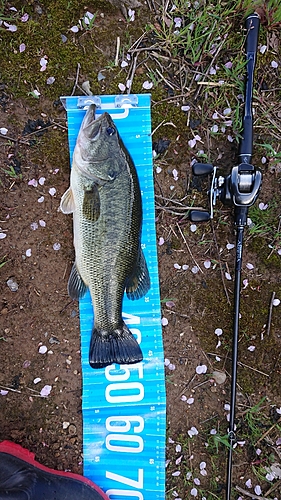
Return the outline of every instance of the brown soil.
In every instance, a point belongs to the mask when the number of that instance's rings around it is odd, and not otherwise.
[[[0,390],[9,392],[0,397],[0,440],[11,440],[34,452],[38,461],[52,468],[82,473],[82,433],[80,344],[78,305],[67,296],[66,285],[74,257],[71,219],[58,211],[60,198],[69,184],[69,163],[66,116],[62,108],[53,106],[54,99],[40,98],[40,102],[22,97],[15,98],[4,84],[5,105],[0,108],[0,126],[8,129],[7,137],[1,136],[0,161],[0,226],[7,236],[0,243],[0,257],[6,262],[0,269]],[[210,430],[215,427],[221,435],[226,434],[227,426],[224,404],[229,402],[234,264],[234,250],[226,250],[226,243],[235,243],[232,213],[227,207],[218,206],[213,224],[200,225],[193,234],[188,218],[168,212],[177,210],[176,204],[163,200],[172,196],[184,204],[200,205],[206,202],[205,185],[202,192],[192,185],[191,167],[192,151],[188,150],[189,131],[183,128],[176,139],[172,134],[168,153],[157,161],[163,171],[155,175],[155,189],[157,196],[157,238],[164,237],[164,245],[158,247],[160,283],[163,314],[169,321],[163,329],[165,355],[175,366],[174,371],[166,367],[167,407],[167,458],[170,462],[167,469],[167,499],[174,489],[186,500],[190,490],[184,478],[188,470],[198,471],[198,464],[205,459],[211,473],[200,481],[206,490],[216,491],[213,484],[225,482],[226,447],[213,464],[212,472],[207,442],[210,450]],[[241,294],[241,331],[239,347],[239,382],[237,400],[241,435],[243,435],[243,412],[265,397],[264,404],[268,428],[272,425],[270,410],[280,406],[280,366],[281,320],[278,308],[273,308],[270,328],[267,334],[268,314],[272,293],[281,298],[280,273],[280,257],[268,248],[269,241],[255,238],[246,231],[242,278],[250,281]],[[222,166],[231,166],[235,160],[235,147],[230,143],[208,143],[211,157]],[[280,175],[266,171],[260,200],[267,204],[273,198],[280,201]],[[252,474],[250,451],[243,448],[236,459],[239,464],[234,471],[235,482],[244,485],[244,478]],[[28,121],[39,119],[52,123],[38,134],[21,135]],[[221,370],[227,376],[224,384],[216,383],[213,376],[214,369]],[[177,442],[183,446],[182,464],[175,465]],[[187,440],[187,430],[194,426],[200,431],[197,439]],[[6,171],[20,161],[21,175],[11,176]],[[216,328],[223,328],[222,347],[216,348],[218,338],[214,333]],[[49,398],[40,397],[40,391],[46,385],[53,386]],[[196,374],[196,366],[206,363],[208,374]],[[11,277],[19,286],[13,293],[6,283]],[[44,185],[28,185],[29,180],[46,178]],[[181,396],[194,397],[194,403],[188,405]],[[190,266],[187,270],[173,268],[175,263]],[[175,183],[172,172],[176,167],[180,178]],[[176,469],[181,470],[181,479],[171,475]],[[48,347],[45,354],[39,354],[40,345]],[[194,274],[190,269],[196,265],[202,270]],[[211,269],[204,268],[204,262],[211,260]],[[231,273],[232,281],[225,279],[225,271]],[[166,300],[174,301],[174,307],[168,308]],[[248,262],[254,265],[253,271],[245,267]],[[55,195],[48,194],[51,187],[56,189]],[[252,345],[257,346],[253,353],[247,349]],[[33,223],[39,224],[36,230],[30,228]],[[33,380],[39,377],[41,381],[35,384]],[[58,242],[60,250],[53,249]],[[31,248],[31,257],[25,254]],[[44,195],[44,202],[37,202]]]

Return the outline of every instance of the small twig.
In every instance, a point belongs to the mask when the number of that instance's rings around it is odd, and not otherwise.
[[[201,272],[203,274],[204,274],[202,270],[197,262],[194,257],[187,242],[185,237],[181,230],[180,225],[179,227],[178,222],[176,225],[183,239],[189,253],[193,261],[197,267]]]
[[[249,497],[253,500],[271,500],[263,496],[257,495],[251,492],[249,492],[246,490],[245,490],[238,486],[235,486],[235,489],[239,492]]]
[[[116,51],[115,60],[114,64],[116,68],[118,65],[119,54],[120,48],[120,38],[121,37],[117,36],[116,47]]]
[[[272,294],[269,310],[267,326],[267,334],[269,337],[271,325],[272,313],[273,307],[273,303],[275,296],[276,293],[274,291]]]
[[[4,389],[2,390],[7,390],[12,392],[21,393],[21,391],[8,387],[0,385],[0,388]]]
[[[249,369],[261,374],[267,377],[269,377],[269,374],[267,374],[250,366],[245,364],[240,361],[238,361],[238,365],[242,366]]]
[[[255,444],[256,446],[273,430],[276,425],[280,423],[280,419],[281,417],[280,417],[277,422],[270,427],[259,439]]]
[[[81,67],[80,63],[77,64],[77,69],[75,82],[71,93],[71,96],[73,96],[75,92],[78,82],[80,69]]]
[[[220,256],[218,245],[215,232],[213,224],[211,220],[211,224],[213,235],[216,248],[219,261],[220,270],[221,274],[222,282],[224,290],[226,296],[227,302],[229,305],[231,304],[228,292],[226,287],[225,282],[222,266]]]
[[[171,122],[166,122],[166,124],[164,119],[156,128],[152,131],[151,136],[163,125],[164,126],[170,125],[174,127],[175,128],[177,128],[176,125],[175,125]]]

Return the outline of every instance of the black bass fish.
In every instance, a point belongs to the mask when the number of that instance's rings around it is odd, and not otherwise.
[[[62,196],[60,207],[63,213],[73,213],[75,260],[68,282],[68,292],[70,297],[77,300],[83,297],[89,287],[94,309],[94,323],[90,345],[89,362],[92,368],[101,368],[113,363],[122,364],[136,363],[144,359],[138,343],[122,319],[122,302],[125,289],[129,299],[134,300],[143,297],[150,288],[150,280],[146,262],[141,246],[142,206],[140,187],[135,166],[119,135],[111,116],[105,112],[95,120],[95,105],[90,105],[83,120],[74,150],[69,189]]]

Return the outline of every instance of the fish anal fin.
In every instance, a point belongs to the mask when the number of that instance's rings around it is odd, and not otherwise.
[[[75,263],[74,263],[69,277],[68,286],[68,293],[71,298],[75,300],[78,300],[84,296],[87,290],[87,287],[81,277],[78,271]]]
[[[140,247],[136,265],[132,273],[128,278],[126,284],[126,294],[130,300],[134,300],[142,298],[149,290],[151,285],[150,280],[149,273],[146,262],[145,257],[141,248]]]
[[[108,332],[95,327],[93,328],[90,346],[89,357],[89,363],[92,368],[96,369],[108,366],[114,363],[117,364],[133,364],[142,361],[143,357],[139,344],[124,322],[119,328]]]
[[[75,204],[73,194],[71,187],[69,187],[65,193],[63,195],[61,199],[60,205],[60,209],[64,214],[68,214],[73,213],[75,208]]]
[[[83,210],[83,215],[86,219],[92,221],[90,222],[95,222],[99,219],[100,213],[100,199],[99,192],[97,184],[93,184],[90,188],[86,189],[85,190],[84,194],[82,212]]]

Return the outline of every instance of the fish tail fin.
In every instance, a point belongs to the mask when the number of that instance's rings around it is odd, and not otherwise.
[[[109,332],[104,330],[99,329],[94,326],[91,339],[89,355],[89,363],[92,368],[102,368],[112,364],[112,363],[121,364],[133,364],[142,361],[143,357],[142,352],[135,338],[123,321],[123,323],[120,328],[118,328]]]

